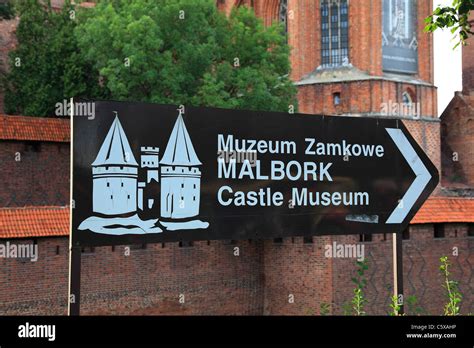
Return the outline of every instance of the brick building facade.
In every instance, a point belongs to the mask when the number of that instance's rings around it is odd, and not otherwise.
[[[443,172],[444,185],[460,188],[469,188],[474,186],[474,59],[474,44],[471,43],[463,47],[462,56],[463,84],[463,90],[456,93],[454,97],[441,115],[441,135],[443,138],[442,148]],[[474,13],[470,18],[471,23],[474,23]]]
[[[342,314],[352,295],[355,260],[324,257],[325,246],[334,243],[363,243],[368,261],[367,312],[371,314],[387,314],[392,293],[392,238],[388,235],[301,238],[285,238],[281,240],[199,241],[188,247],[175,243],[107,247],[85,248],[82,255],[81,310],[83,314],[200,314],[305,315],[318,314],[327,305],[331,314]],[[348,6],[349,64],[321,69],[320,1],[290,0],[216,0],[217,6],[226,12],[239,5],[252,6],[267,25],[282,18],[281,13],[285,13],[289,43],[292,47],[292,77],[299,89],[300,112],[333,115],[367,115],[377,117],[392,117],[381,115],[381,104],[391,102],[402,103],[404,95],[421,104],[421,114],[416,117],[399,116],[437,167],[441,168],[440,134],[436,108],[436,89],[433,85],[432,37],[422,32],[422,18],[431,11],[431,1],[418,1],[418,73],[410,75],[387,73],[382,70],[381,6],[378,0],[352,0]],[[37,243],[40,255],[37,262],[18,259],[0,259],[0,314],[67,314],[69,207],[69,129],[67,120],[0,115],[0,177],[4,184],[0,188],[0,242]],[[438,270],[440,256],[448,255],[453,263],[452,272],[464,296],[461,313],[474,313],[474,228],[474,199],[460,196],[448,186],[440,187],[421,209],[404,235],[405,296],[416,296],[423,313],[442,314],[444,299],[441,276]],[[450,121],[448,133],[459,131],[462,124]],[[459,155],[469,157],[467,148],[459,148]],[[472,133],[466,136],[465,142],[472,141]],[[463,194],[470,196],[469,184]],[[408,312],[414,314],[418,310],[408,307]],[[125,247],[131,248],[126,256]]]

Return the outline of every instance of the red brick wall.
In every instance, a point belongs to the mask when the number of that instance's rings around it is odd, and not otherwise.
[[[434,84],[434,70],[433,47],[433,34],[424,32],[425,25],[424,19],[432,13],[433,9],[433,0],[418,0],[418,14],[417,12],[418,20],[418,31],[417,35],[418,39],[418,63],[419,71],[417,77],[422,80]]]
[[[472,313],[474,309],[474,303],[472,273],[474,238],[467,238],[467,224],[445,224],[445,238],[433,239],[433,225],[410,225],[410,240],[403,240],[403,258],[405,299],[409,296],[416,296],[418,303],[424,310],[424,314],[443,315],[443,305],[447,302],[443,286],[443,279],[439,270],[439,257],[448,256],[451,263],[452,279],[459,281],[461,293],[464,297],[461,309],[462,314]],[[368,257],[369,268],[365,274],[368,281],[366,292],[367,303],[366,309],[369,314],[387,314],[391,297],[393,293],[393,284],[392,241],[391,235],[387,235],[385,242],[382,235],[374,236],[374,242],[365,243],[365,250]],[[356,274],[355,260],[337,259],[333,263],[334,313],[343,314],[342,304],[349,302],[353,295],[352,291],[354,287],[350,279]],[[358,241],[355,236],[336,237],[339,243],[345,242],[354,243]],[[453,256],[453,247],[458,247],[458,256]],[[412,310],[411,314],[415,314]]]
[[[321,39],[319,27],[320,23],[320,18],[319,1],[290,0],[288,4],[289,6],[289,11],[292,11],[293,17],[288,19],[288,43],[292,49],[290,59],[292,69],[291,78],[296,81],[300,79],[305,75],[311,72],[320,65],[320,51],[319,44]]]
[[[320,313],[321,303],[331,303],[333,289],[332,278],[333,274],[331,260],[324,256],[324,245],[332,242],[330,236],[314,238],[313,244],[305,244],[302,237],[284,238],[283,244],[276,244],[270,240],[264,241],[264,259],[265,293],[264,314],[275,315],[316,315]]]
[[[349,61],[356,67],[372,75],[382,75],[382,37],[381,20],[382,8],[380,0],[356,0],[354,1],[349,1],[349,40],[350,46]]]
[[[70,150],[68,143],[41,142],[7,141],[2,140],[0,147],[0,176],[2,183],[0,187],[0,207],[19,207],[31,205],[50,205],[63,206],[69,203],[69,186],[70,164],[69,158]]]
[[[124,246],[116,247],[114,252],[110,247],[99,247],[91,254],[83,254],[82,267],[82,296],[84,314],[181,314],[222,315],[226,314],[253,315],[262,314],[263,294],[262,242],[239,241],[236,245],[227,245],[221,241],[211,241],[209,246],[205,240],[194,243],[193,247],[179,247],[177,243],[168,243],[163,249],[161,244],[148,245],[145,250],[131,250],[130,256],[124,256]],[[240,256],[234,256],[234,247],[240,248]],[[184,295],[184,305],[179,302],[180,294]]]
[[[117,246],[113,252],[111,247],[98,247],[91,253],[82,253],[81,278],[81,313],[94,315],[105,314],[130,314],[141,315],[162,314],[173,315],[177,314],[224,315],[257,315],[263,313],[263,246],[261,242],[240,241],[235,245],[227,245],[221,241],[211,241],[209,246],[206,241],[196,242],[193,247],[179,247],[177,243],[166,244],[164,248],[159,244],[149,244],[145,249],[131,250],[129,256],[125,256],[125,246]],[[0,259],[0,315],[32,314],[37,315],[65,315],[67,311],[68,277],[68,238],[39,238],[38,243],[39,259],[35,262],[12,259]],[[234,247],[240,248],[240,256],[234,256]],[[180,294],[184,295],[184,304],[179,302]],[[11,244],[20,240],[10,240]],[[55,254],[59,245],[59,255]]]
[[[462,93],[456,93],[454,97],[441,116],[441,124],[443,171],[442,175],[443,185],[451,187],[470,187],[474,186],[474,92],[474,40],[469,38],[466,46],[462,46],[462,67],[463,89]],[[474,23],[474,13],[469,19]]]
[[[437,113],[436,101],[437,97],[435,88],[428,86],[423,86],[405,83],[400,83],[384,80],[371,80],[369,81],[361,81],[330,83],[320,83],[308,85],[302,85],[298,87],[299,112],[314,114],[338,115],[347,114],[381,114],[383,111],[383,103],[402,103],[402,93],[408,90],[413,92],[416,98],[413,102],[420,102],[420,116],[429,117],[435,117]],[[335,106],[333,100],[333,93],[339,92],[341,96],[341,105]]]
[[[303,244],[302,238],[294,238],[295,242],[285,237],[283,244],[275,244],[271,241],[265,241],[265,300],[264,313],[271,315],[303,315],[320,314],[321,304],[329,304],[331,314],[343,314],[353,295],[354,284],[350,279],[356,275],[356,259],[326,258],[324,254],[325,246],[333,242],[355,244],[359,243],[359,235],[353,236],[314,237],[314,244]],[[446,300],[442,277],[439,271],[439,257],[448,256],[451,263],[452,279],[459,281],[463,300],[461,311],[465,315],[474,311],[474,284],[471,280],[473,272],[471,265],[474,261],[474,238],[467,237],[468,224],[445,224],[445,238],[435,239],[433,225],[410,225],[410,238],[403,241],[403,257],[405,298],[414,295],[424,314],[441,315]],[[390,300],[393,290],[392,235],[387,233],[384,241],[384,235],[373,235],[373,242],[364,242],[366,256],[368,260],[369,268],[364,274],[368,282],[364,292],[368,302],[365,307],[366,313],[383,315],[388,313]],[[409,314],[417,314],[413,307],[407,305],[406,309]],[[289,294],[294,295],[294,303],[289,303]],[[458,251],[458,256],[453,255],[454,246]]]
[[[414,120],[403,120],[404,125],[406,126],[410,133],[437,168],[439,175],[441,179],[441,154],[440,129],[440,123],[437,118],[432,121]],[[441,184],[441,180],[440,178],[440,182],[432,195],[439,195]]]
[[[253,0],[253,8],[257,16],[263,19],[265,25],[271,25],[274,21],[278,20],[278,14],[279,10],[280,2],[279,0]]]
[[[474,95],[460,94],[459,92],[453,99],[443,113],[441,117],[442,137],[443,171],[443,184],[447,186],[466,185],[471,187],[474,186],[474,113],[473,109],[474,105]]]
[[[276,244],[272,241],[256,242],[240,241],[235,245],[226,245],[223,241],[196,242],[194,247],[180,248],[177,243],[148,245],[144,250],[131,250],[129,257],[124,255],[124,246],[95,248],[94,253],[82,253],[82,268],[81,309],[83,314],[124,314],[149,315],[153,314],[244,315],[320,315],[321,304],[329,304],[331,314],[343,314],[345,305],[350,302],[354,286],[351,280],[356,271],[355,259],[328,258],[324,256],[325,245],[333,243],[359,243],[359,236],[314,237],[314,244],[304,244],[301,237],[285,238],[282,244]],[[445,238],[433,239],[433,225],[414,225],[410,227],[410,240],[403,240],[404,256],[404,280],[405,296],[415,295],[425,314],[441,315],[445,299],[439,267],[439,257],[447,255],[452,263],[452,279],[458,280],[463,297],[461,312],[465,315],[474,311],[474,285],[471,281],[474,261],[474,239],[467,236],[468,225],[464,224],[445,224]],[[40,238],[38,242],[40,255],[37,262],[1,259],[0,277],[7,281],[0,282],[0,314],[67,314],[67,262],[67,238]],[[375,235],[372,242],[364,242],[369,268],[364,275],[368,282],[365,292],[368,302],[365,308],[368,314],[387,314],[393,287],[391,235]],[[240,256],[234,256],[233,247],[240,247]],[[179,294],[184,294],[185,304],[179,302]],[[453,247],[458,247],[458,256],[453,256]],[[55,254],[59,245],[59,255]]]
[[[68,247],[69,242],[67,238],[38,238],[38,260],[34,262],[28,260],[22,261],[12,258],[0,258],[0,307],[0,315],[62,315],[67,313],[68,279]],[[31,244],[34,240],[10,240],[9,243],[22,243]],[[59,246],[59,255],[55,255],[57,246]],[[0,243],[4,244],[8,241],[0,239]]]

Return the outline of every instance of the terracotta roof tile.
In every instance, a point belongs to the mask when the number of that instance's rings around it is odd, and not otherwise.
[[[70,123],[69,119],[48,118],[40,117],[19,116],[5,115],[0,115],[0,139],[5,140],[21,140],[40,141],[63,142],[70,142]]]
[[[435,223],[458,222],[466,222],[470,223],[474,222],[474,199],[470,198],[446,197],[432,197],[426,201],[412,220],[411,224]]]
[[[70,211],[69,207],[47,206],[32,206],[20,208],[0,208],[0,238],[23,238],[40,237],[63,236],[68,236],[70,227],[69,222],[69,217]]]

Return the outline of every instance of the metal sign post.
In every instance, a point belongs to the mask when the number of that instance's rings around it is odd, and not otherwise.
[[[404,315],[404,305],[403,282],[403,266],[402,243],[402,233],[393,233],[393,266],[394,288],[394,294],[400,307],[398,311],[398,315]]]
[[[73,231],[74,229],[72,219],[73,221],[73,210],[75,207],[75,203],[73,197],[73,181],[74,167],[73,165],[74,161],[73,157],[74,139],[73,123],[74,113],[74,99],[70,97],[70,113],[71,135],[70,162],[70,225],[69,248],[69,271],[68,294],[68,316],[78,316],[80,313],[80,289],[81,267],[81,247],[73,244]]]
[[[74,246],[70,248],[69,253],[69,280],[68,303],[68,316],[76,316],[80,315],[80,290],[81,268],[81,247]]]

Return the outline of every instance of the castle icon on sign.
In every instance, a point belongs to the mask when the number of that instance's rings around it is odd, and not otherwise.
[[[181,114],[179,112],[161,161],[159,157],[159,147],[141,146],[140,165],[136,160],[124,130],[116,113],[115,118],[94,161],[91,165],[93,186],[92,191],[92,215],[80,224],[79,229],[98,233],[115,235],[155,233],[166,231],[197,229],[206,229],[209,224],[198,219],[200,203],[201,163],[198,158]],[[154,217],[144,220],[144,215]]]

